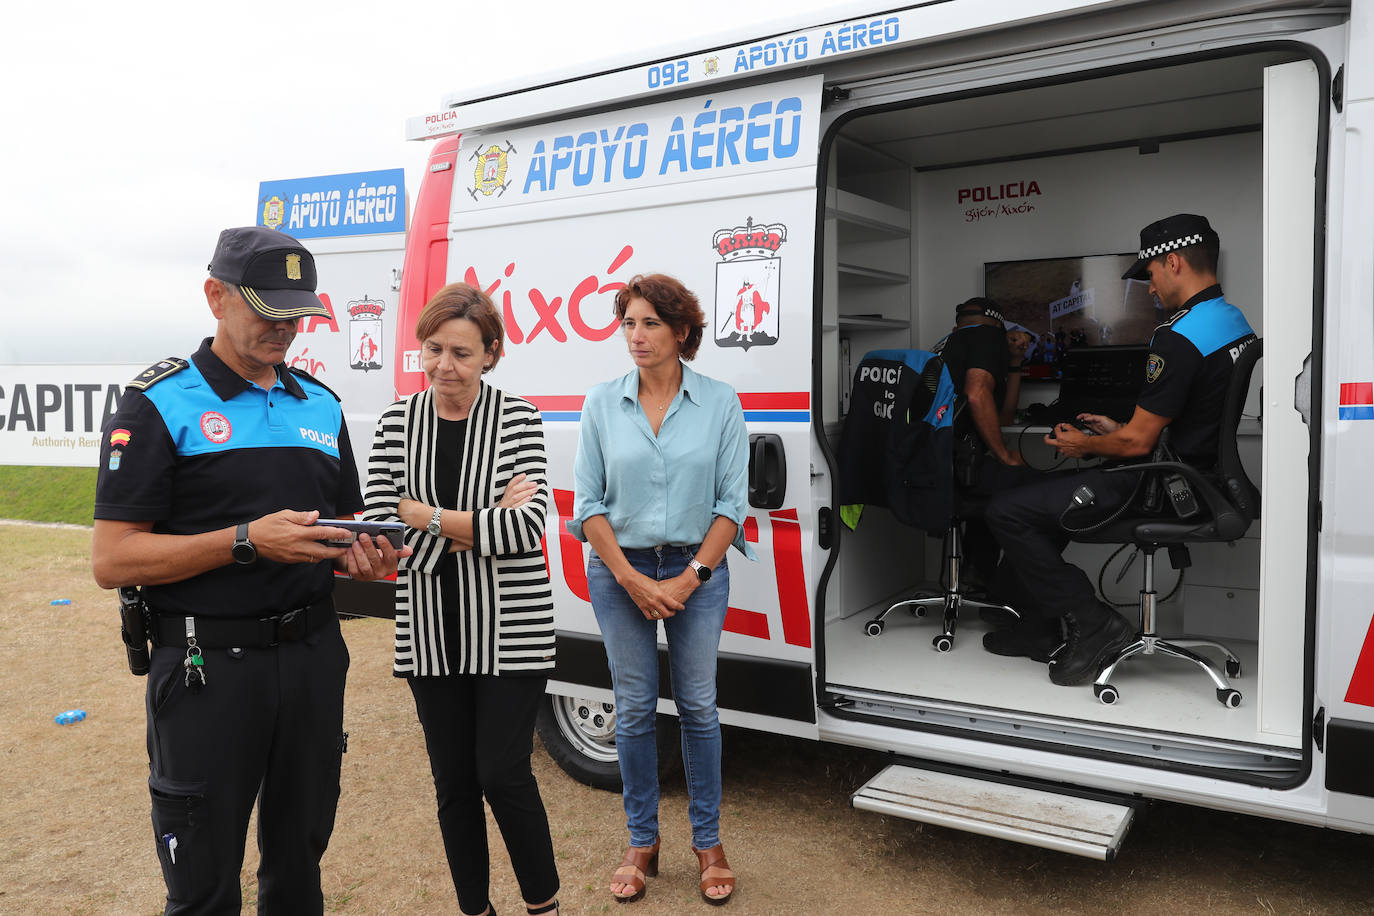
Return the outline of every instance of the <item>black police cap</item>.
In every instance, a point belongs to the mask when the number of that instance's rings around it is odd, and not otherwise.
[[[310,316],[329,317],[330,313],[316,294],[317,274],[313,256],[293,237],[270,228],[253,226],[222,230],[208,269],[212,277],[237,285],[250,308],[264,318],[274,321],[295,319]]]
[[[1123,279],[1143,280],[1148,278],[1148,265],[1150,261],[1173,251],[1203,243],[1209,239],[1217,239],[1217,235],[1205,217],[1193,214],[1177,214],[1149,224],[1140,231],[1140,245],[1136,262],[1122,275]]]

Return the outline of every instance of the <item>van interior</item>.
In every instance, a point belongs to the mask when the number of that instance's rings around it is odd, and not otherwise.
[[[880,635],[867,635],[865,624],[891,603],[925,590],[940,577],[942,537],[900,524],[885,509],[869,507],[854,530],[843,529],[823,589],[823,688],[844,715],[920,729],[941,729],[1014,743],[1205,771],[1246,782],[1282,781],[1300,770],[1305,729],[1304,659],[1308,657],[1308,430],[1299,418],[1276,429],[1264,406],[1293,404],[1291,363],[1312,351],[1314,224],[1319,183],[1313,176],[1322,93],[1315,65],[1286,47],[1167,62],[1147,69],[1101,70],[1037,84],[883,102],[882,107],[829,115],[822,307],[817,329],[822,357],[816,405],[832,455],[842,431],[852,373],[867,351],[885,348],[930,348],[953,328],[955,304],[975,295],[1017,293],[1018,284],[1059,284],[1055,289],[1026,291],[1044,304],[1101,288],[1095,301],[1058,315],[1060,336],[1048,314],[1019,312],[1041,351],[1029,358],[1019,408],[1055,402],[1061,382],[1047,350],[1141,343],[1138,322],[1156,323],[1151,300],[1107,273],[1098,278],[1034,268],[1068,260],[1134,254],[1141,225],[1180,211],[1206,215],[1222,239],[1219,274],[1227,299],[1239,307],[1266,344],[1237,435],[1247,471],[1264,496],[1263,513],[1235,542],[1191,546],[1191,568],[1175,571],[1162,549],[1155,560],[1160,634],[1208,637],[1225,643],[1242,661],[1237,709],[1220,704],[1212,683],[1192,664],[1157,655],[1127,660],[1112,677],[1121,697],[1113,706],[1098,701],[1091,687],[1055,687],[1043,663],[989,654],[980,642],[989,625],[966,609],[947,653],[932,648],[941,614],[892,613]],[[1099,584],[1102,597],[1136,622],[1142,562],[1132,547],[1072,544],[1065,555]],[[1047,429],[1022,420],[1003,433],[1035,468],[1074,468],[1041,441]]]

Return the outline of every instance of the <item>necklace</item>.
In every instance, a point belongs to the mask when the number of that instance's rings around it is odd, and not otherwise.
[[[673,398],[678,393],[674,390],[672,396],[668,396],[668,400],[668,404],[657,404],[654,405],[655,411],[666,411],[669,403],[672,404]],[[646,395],[643,400],[652,401],[657,400],[657,398],[650,397]]]

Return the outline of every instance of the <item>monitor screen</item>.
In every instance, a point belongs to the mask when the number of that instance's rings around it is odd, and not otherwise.
[[[1136,261],[1135,253],[985,263],[985,296],[997,302],[1006,318],[1007,330],[1028,332],[1033,339],[1025,363],[1028,378],[1059,378],[1064,353],[1077,347],[1147,345],[1155,329],[1167,317],[1157,300],[1150,294],[1148,281],[1122,280],[1121,275]]]

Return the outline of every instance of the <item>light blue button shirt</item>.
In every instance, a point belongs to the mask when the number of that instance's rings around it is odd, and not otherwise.
[[[567,523],[568,532],[585,542],[582,524],[591,517],[605,515],[622,549],[640,549],[663,545],[699,545],[716,516],[728,518],[739,526],[733,545],[752,560],[756,555],[744,539],[743,525],[748,509],[748,436],[740,400],[730,385],[697,373],[683,364],[681,385],[656,435],[638,401],[639,370],[592,388],[584,401],[574,473],[575,489],[573,516]]]

